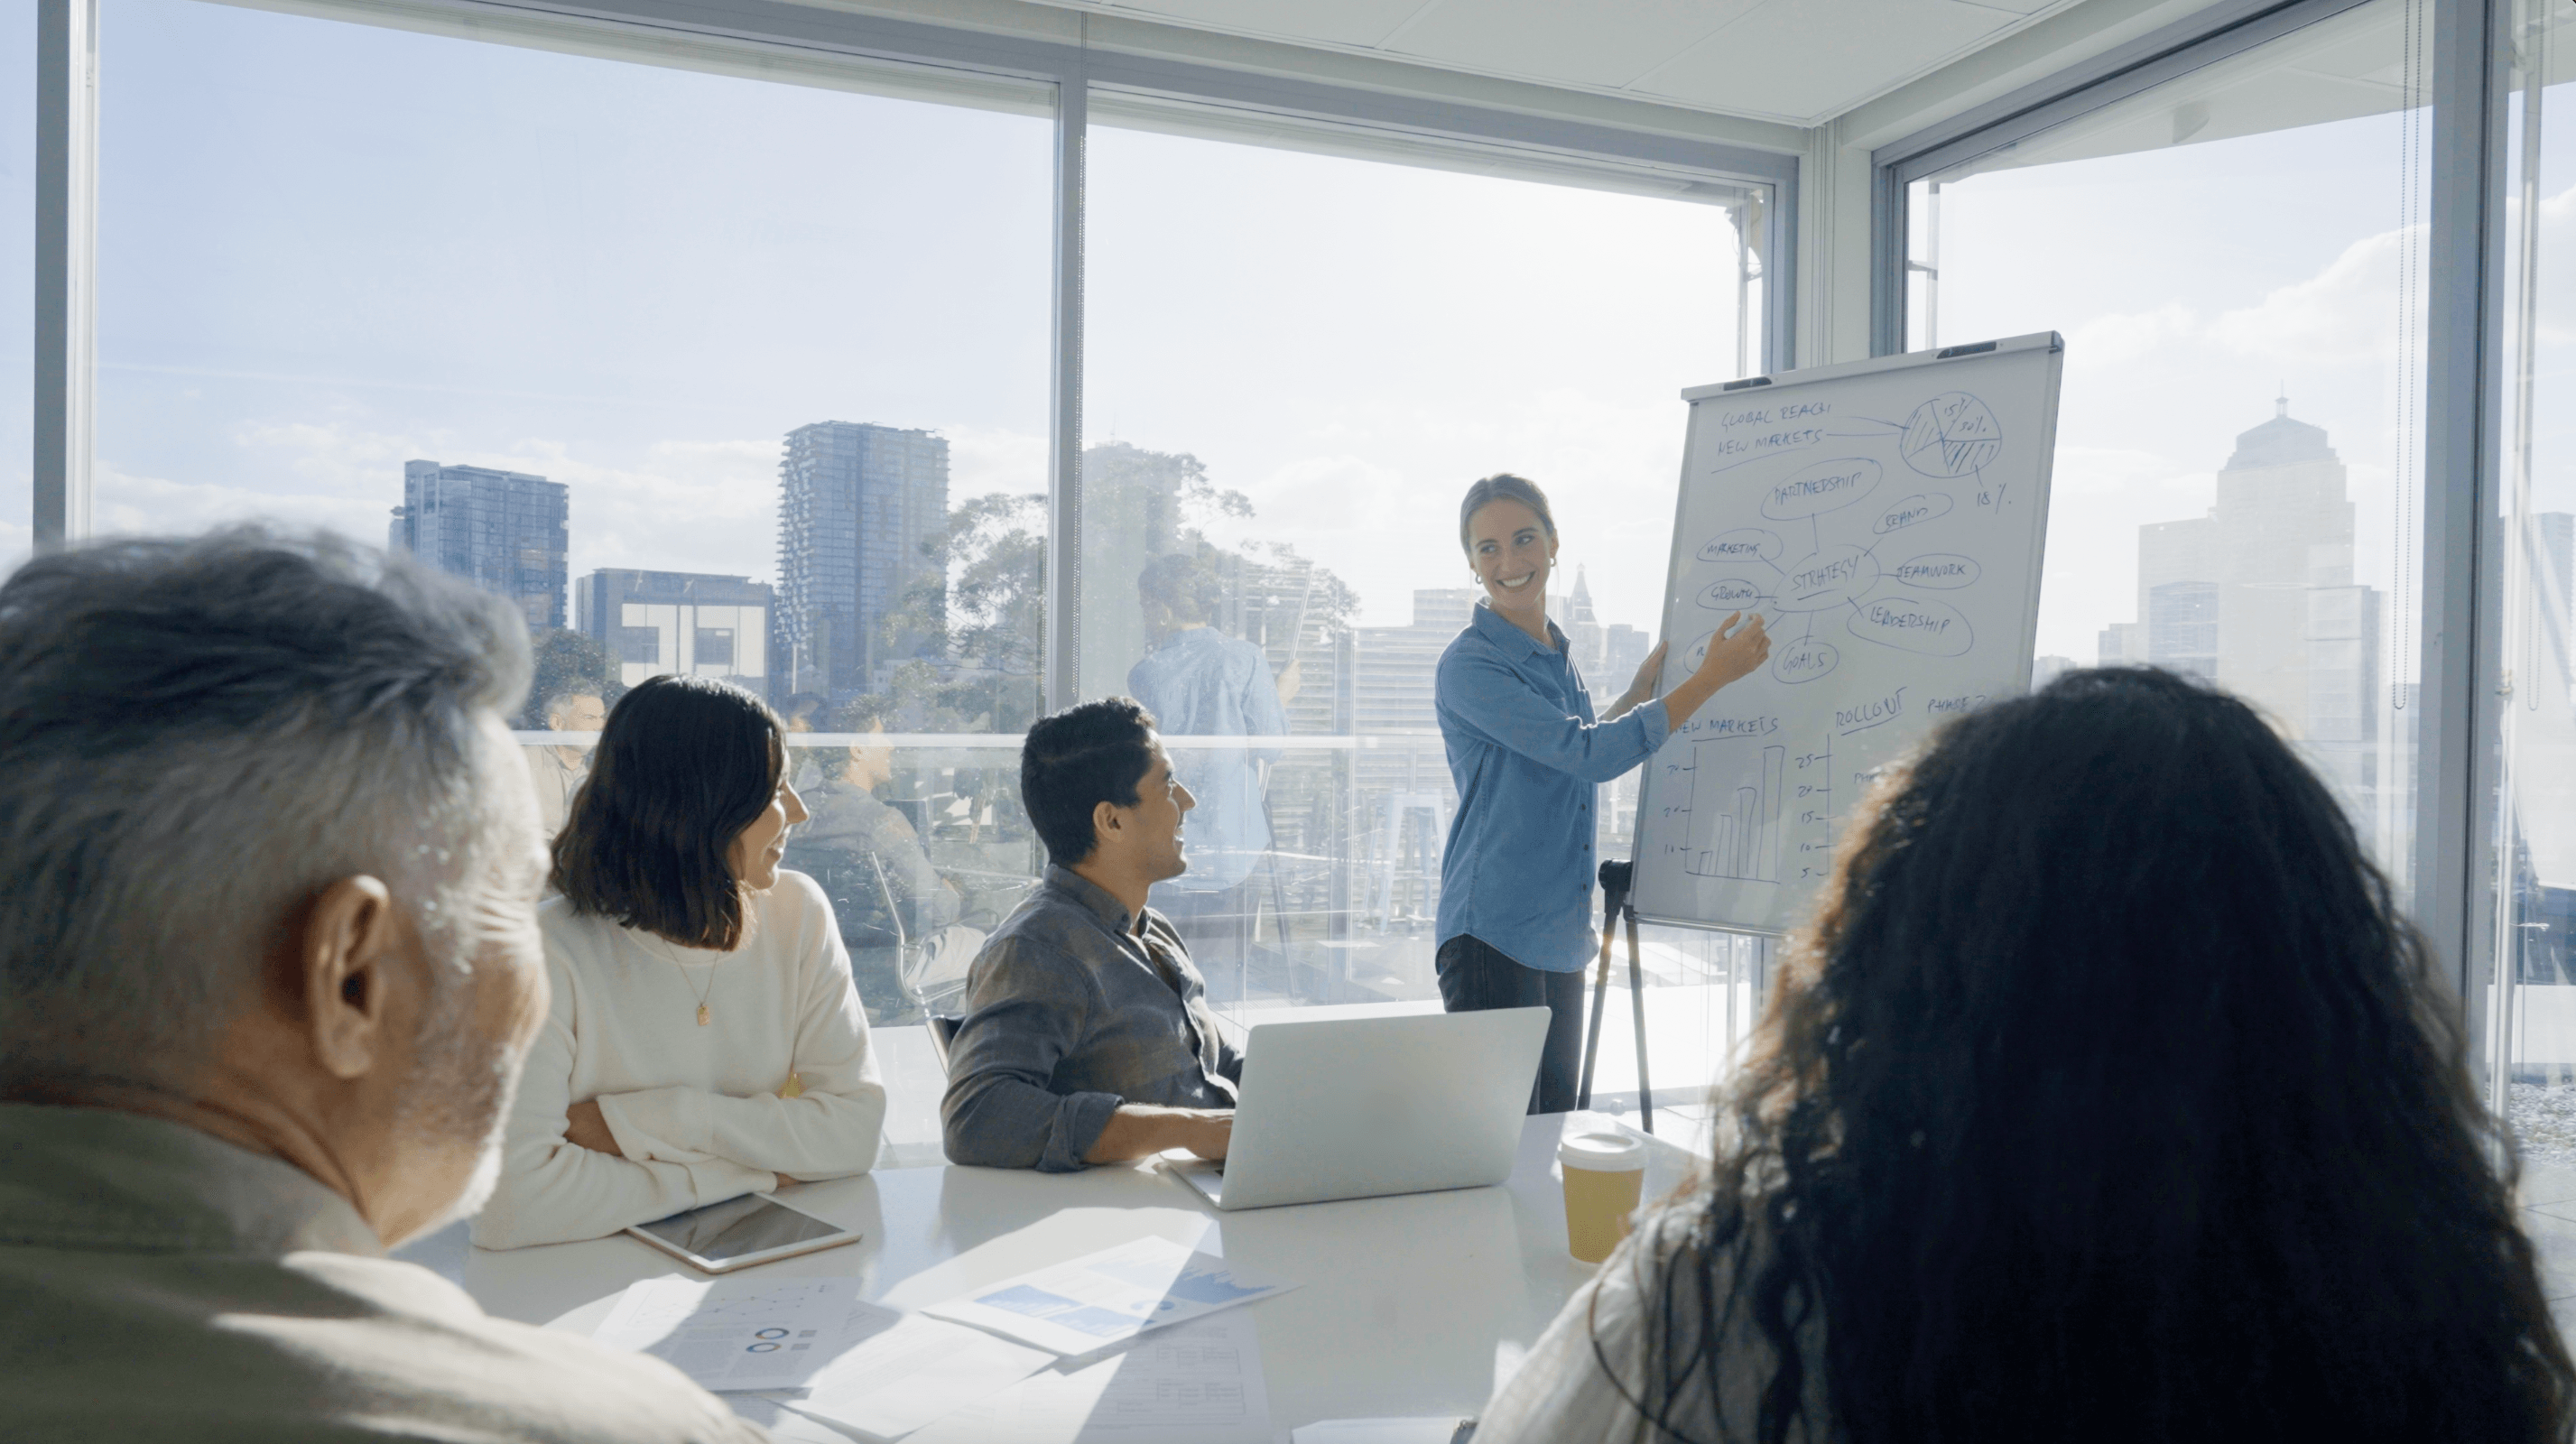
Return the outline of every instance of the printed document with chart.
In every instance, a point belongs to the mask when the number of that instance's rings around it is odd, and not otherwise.
[[[1221,1257],[1196,1252],[1161,1237],[1149,1237],[998,1282],[922,1311],[1028,1342],[1062,1355],[1089,1354],[1126,1341],[1147,1330],[1189,1321],[1223,1309],[1283,1292],[1294,1285],[1234,1268]]]

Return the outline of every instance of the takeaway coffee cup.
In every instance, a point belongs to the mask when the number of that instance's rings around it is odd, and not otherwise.
[[[1631,1216],[1641,1202],[1646,1149],[1640,1140],[1619,1132],[1600,1130],[1568,1134],[1560,1140],[1559,1158],[1562,1169],[1570,1254],[1578,1261],[1596,1264],[1606,1259],[1628,1232]]]

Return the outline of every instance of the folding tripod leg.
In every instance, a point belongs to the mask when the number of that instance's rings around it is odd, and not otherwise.
[[[1625,908],[1624,915],[1628,950],[1640,1098],[1640,1122],[1645,1132],[1653,1133],[1653,1106],[1647,1068],[1647,1047],[1645,1013],[1643,998],[1638,919],[1631,905]],[[1605,925],[1605,965],[1607,954],[1607,929]]]
[[[1598,961],[1595,992],[1589,1020],[1578,1091],[1577,1108],[1590,1109],[1593,1078],[1600,1038],[1612,949],[1612,922],[1616,912],[1605,913],[1601,949]]]

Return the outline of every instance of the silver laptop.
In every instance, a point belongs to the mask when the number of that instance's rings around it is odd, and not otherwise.
[[[1251,1031],[1227,1160],[1221,1165],[1193,1158],[1170,1165],[1219,1208],[1231,1210],[1500,1184],[1512,1170],[1550,1015],[1544,1006],[1463,1013],[1266,1022]]]

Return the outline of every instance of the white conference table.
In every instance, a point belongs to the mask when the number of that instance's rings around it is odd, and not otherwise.
[[[1631,1129],[1600,1115],[1536,1115],[1527,1121],[1512,1179],[1498,1187],[1223,1213],[1151,1162],[1062,1175],[956,1166],[884,1169],[863,1177],[789,1187],[778,1196],[865,1236],[860,1243],[772,1264],[736,1276],[856,1276],[862,1296],[897,1309],[916,1308],[1063,1259],[1155,1233],[1296,1282],[1296,1289],[1244,1307],[1254,1313],[1276,1437],[1320,1419],[1475,1414],[1593,1269],[1568,1256],[1556,1142],[1567,1127]],[[630,1282],[687,1270],[639,1241],[622,1237],[501,1252],[475,1250],[441,1261],[492,1315],[588,1333]],[[1647,1198],[1675,1187],[1699,1161],[1685,1149],[1648,1137]],[[847,1443],[822,1425],[746,1400],[742,1409],[786,1438]]]

